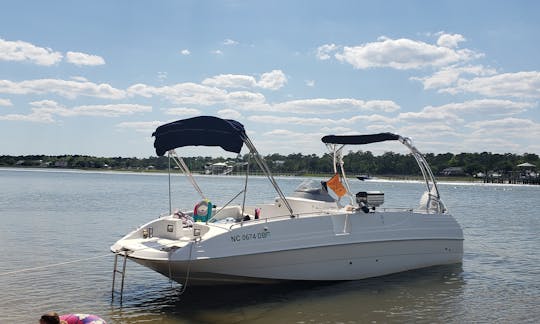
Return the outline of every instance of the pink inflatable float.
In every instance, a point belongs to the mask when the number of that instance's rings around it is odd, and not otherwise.
[[[60,320],[66,321],[69,324],[106,324],[106,321],[95,315],[89,314],[66,314],[60,316]]]

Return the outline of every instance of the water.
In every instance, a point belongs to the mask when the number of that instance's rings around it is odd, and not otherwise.
[[[540,186],[441,184],[440,189],[446,205],[463,227],[465,238],[464,264],[437,267],[359,281],[332,283],[271,285],[267,286],[188,288],[185,294],[179,295],[179,285],[162,276],[128,261],[123,306],[110,302],[113,259],[108,247],[130,230],[168,210],[167,175],[128,173],[0,169],[0,299],[1,323],[35,323],[42,313],[53,311],[64,313],[80,312],[98,314],[111,323],[284,323],[479,322],[538,322],[540,318],[540,221],[538,215],[540,208]],[[352,180],[354,190],[381,190],[385,192],[385,206],[405,207],[417,204],[422,188],[420,183],[364,182]],[[206,177],[197,177],[203,189],[216,204],[222,204],[243,188],[242,177]],[[183,177],[174,176],[173,206],[190,208],[199,198]],[[271,201],[275,195],[265,178],[252,178],[248,189],[252,194],[250,201]],[[302,182],[302,178],[278,178],[283,191],[289,193]],[[50,267],[45,266],[88,258],[92,259]]]

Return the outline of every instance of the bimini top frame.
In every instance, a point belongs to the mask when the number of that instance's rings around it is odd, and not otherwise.
[[[169,157],[173,156],[177,158],[175,161],[180,168],[188,177],[194,187],[204,200],[206,198],[197,184],[190,171],[184,161],[175,154],[173,149],[186,146],[218,146],[227,151],[239,154],[244,144],[245,145],[261,170],[267,177],[293,218],[293,210],[278,185],[270,171],[268,166],[255,147],[247,135],[243,125],[238,121],[210,116],[199,116],[191,118],[185,119],[172,122],[159,126],[152,135],[155,137],[154,145],[157,156],[162,156],[169,151]]]
[[[320,140],[327,145],[329,150],[333,153],[334,165],[334,172],[338,174],[338,168],[342,176],[350,198],[354,203],[354,198],[352,194],[345,174],[342,150],[347,145],[360,145],[386,141],[391,141],[396,140],[400,142],[408,148],[415,159],[422,173],[427,190],[427,199],[425,203],[425,207],[427,211],[434,211],[440,213],[447,212],[441,200],[436,180],[428,163],[424,157],[412,143],[412,139],[391,133],[377,133],[379,134],[357,135],[329,135],[325,136]]]

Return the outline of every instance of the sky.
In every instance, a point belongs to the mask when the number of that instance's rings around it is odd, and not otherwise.
[[[443,153],[447,152],[540,153],[540,1],[534,1],[259,1],[5,1],[0,12],[0,155],[60,154],[79,154],[110,157],[146,157],[154,155],[152,133],[158,125],[203,114],[238,120],[262,154],[322,154],[327,151],[319,138],[331,134],[364,134],[390,132],[411,138],[421,152]],[[350,148],[378,153],[389,151],[404,153],[398,144],[386,143],[382,145]],[[180,155],[226,155],[197,147],[177,150]]]

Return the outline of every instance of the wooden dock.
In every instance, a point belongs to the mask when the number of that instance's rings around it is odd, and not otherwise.
[[[520,172],[509,172],[496,176],[488,175],[483,178],[483,183],[510,184],[521,184],[540,185],[540,175],[536,174],[530,175],[532,174],[524,174]]]

